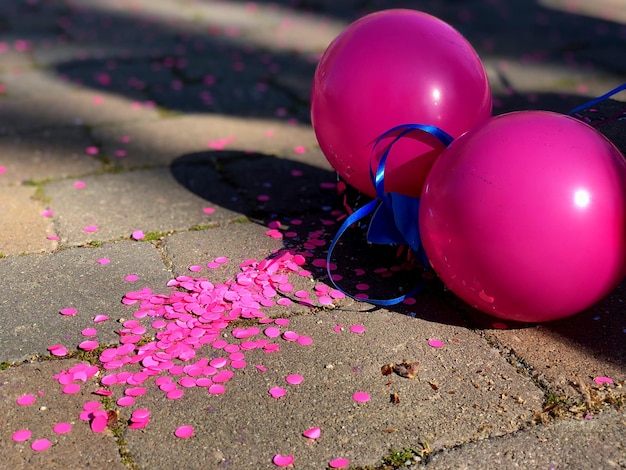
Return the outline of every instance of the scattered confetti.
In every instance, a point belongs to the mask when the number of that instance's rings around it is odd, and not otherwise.
[[[191,426],[185,425],[177,428],[174,433],[177,437],[182,438],[189,438],[193,436],[194,434],[194,428]]]
[[[288,392],[286,390],[280,387],[274,387],[270,389],[269,388],[269,392],[272,397],[277,399],[278,398],[285,396]]]
[[[594,377],[594,382],[599,385],[608,384],[613,384],[614,382],[611,378],[604,376],[600,376],[595,378]]]
[[[369,401],[371,397],[367,392],[359,391],[360,392],[355,392],[352,396],[353,400],[360,403],[364,403]]]
[[[52,210],[45,210],[41,212],[41,216],[46,217],[51,217],[54,213],[54,211]]]
[[[96,261],[96,262],[101,265],[106,265],[110,263],[110,259],[106,258],[101,258]]]
[[[91,226],[87,226],[82,229],[84,233],[90,233],[97,232],[99,229],[100,228],[96,225],[89,225]]]
[[[53,431],[57,434],[64,434],[68,433],[72,430],[72,426],[70,423],[64,422],[58,422],[60,423],[56,423],[53,427]]]
[[[31,445],[31,447],[34,451],[39,452],[47,450],[51,445],[51,443],[48,439],[42,438],[44,439],[39,439],[34,441]]]
[[[206,207],[202,209],[205,214],[213,214],[215,211],[215,209],[211,207]]]
[[[433,347],[434,348],[441,348],[446,345],[445,344],[445,343],[440,340],[436,339],[430,339],[428,342],[429,346]]]
[[[77,314],[77,309],[75,308],[64,308],[60,310],[60,314],[66,316],[73,316]]]
[[[73,187],[77,189],[81,189],[86,187],[86,183],[82,181],[76,181],[75,183],[74,181]]]
[[[365,327],[362,325],[353,325],[349,327],[349,329],[352,333],[359,334],[365,332]]]
[[[286,467],[292,465],[294,461],[294,455],[292,455],[284,456],[280,454],[276,454],[273,458],[273,463],[277,466],[282,467]]]
[[[336,458],[338,459],[331,460],[328,464],[330,468],[344,468],[348,467],[350,463],[348,459],[342,458]]]
[[[35,396],[31,394],[26,394],[19,397],[18,397],[16,401],[18,405],[23,406],[29,406],[33,404],[36,400]]]
[[[141,230],[136,230],[132,232],[131,237],[135,240],[141,240],[145,238],[145,235],[143,231]]]
[[[27,429],[23,429],[17,431],[12,434],[12,440],[16,442],[22,442],[26,441],[30,439],[32,435],[31,431]]]
[[[321,435],[321,429],[318,427],[314,427],[306,430],[302,433],[303,435],[304,436],[310,439],[318,439]]]
[[[286,382],[292,385],[298,385],[302,383],[303,379],[302,375],[296,374],[291,374],[286,377]]]

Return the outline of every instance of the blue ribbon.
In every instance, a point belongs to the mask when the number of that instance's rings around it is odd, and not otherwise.
[[[625,83],[599,97],[592,100],[579,106],[570,111],[569,114],[572,115],[581,111],[597,104],[601,102],[622,91],[626,90],[626,83]]]
[[[401,139],[411,133],[417,131],[429,134],[433,136],[446,147],[453,141],[453,137],[435,126],[416,124],[406,124],[392,128],[380,136],[373,145],[374,151],[383,139],[395,135],[395,137],[386,148],[381,157],[375,175],[370,166],[370,173],[376,192],[376,198],[354,212],[345,220],[332,241],[327,254],[327,273],[333,286],[349,297],[379,306],[388,306],[397,304],[418,293],[422,287],[421,283],[407,294],[391,299],[359,299],[342,290],[334,281],[330,269],[332,254],[340,238],[350,226],[373,213],[366,239],[371,243],[408,245],[416,255],[421,254],[426,266],[428,262],[422,249],[418,223],[419,203],[419,198],[384,191],[385,168],[392,147]]]

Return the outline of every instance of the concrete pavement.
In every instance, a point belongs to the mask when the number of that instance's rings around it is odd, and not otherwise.
[[[514,325],[471,310],[433,279],[415,301],[384,309],[347,299],[329,287],[323,259],[344,215],[334,173],[319,149],[308,118],[310,86],[315,65],[328,43],[351,21],[371,11],[404,6],[430,12],[454,25],[477,49],[490,77],[496,113],[522,109],[566,111],[625,82],[626,9],[620,2],[601,0],[594,9],[562,0],[540,1],[331,1],[74,0],[6,0],[0,3],[0,323],[0,457],[8,468],[232,468],[276,468],[279,463],[302,469],[479,468],[626,468],[624,389],[626,374],[624,283],[594,308],[562,321],[539,325]],[[391,297],[416,281],[389,249],[367,247],[356,233],[336,253],[342,285],[352,292]],[[622,101],[610,101],[585,114],[625,152],[624,120],[613,119],[625,108]],[[302,436],[310,428],[321,429],[316,440]],[[185,425],[194,429],[191,437],[177,437]],[[387,364],[396,364],[396,373],[382,374]]]

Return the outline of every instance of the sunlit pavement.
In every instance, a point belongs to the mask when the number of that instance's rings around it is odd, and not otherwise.
[[[420,9],[451,23],[474,45],[489,75],[496,114],[529,108],[566,112],[626,81],[626,6],[619,0],[589,2],[572,0],[366,1],[6,0],[0,3],[0,331],[0,454],[7,468],[272,468],[290,464],[294,468],[395,468],[419,465],[435,468],[599,468],[626,467],[624,400],[626,322],[623,284],[597,306],[574,317],[543,325],[515,325],[474,312],[434,281],[413,301],[385,310],[347,299],[328,286],[324,254],[344,215],[335,175],[319,148],[309,120],[311,82],[317,62],[331,40],[352,21],[372,11],[398,7]],[[385,289],[395,287],[394,257],[383,267],[362,245],[344,248],[337,261],[346,290],[389,296]],[[624,152],[624,121],[617,119],[624,108],[622,101],[610,101],[585,114]],[[417,362],[415,377],[381,373],[381,366]],[[302,435],[313,427],[322,431],[315,440]]]

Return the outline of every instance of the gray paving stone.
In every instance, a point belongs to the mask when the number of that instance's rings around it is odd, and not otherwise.
[[[57,128],[0,137],[0,152],[2,164],[7,168],[5,173],[0,177],[0,184],[33,181],[37,182],[95,172],[103,167],[102,162],[86,153],[86,148],[93,144],[87,135],[84,129],[74,128]]]
[[[548,426],[541,426],[496,439],[471,443],[443,453],[435,455],[426,467],[434,469],[503,469],[577,468],[598,469],[624,468],[626,464],[626,417],[624,412],[608,410],[587,420],[567,420],[554,423]]]
[[[158,111],[154,107],[148,106],[144,103],[138,103],[135,107],[132,101],[113,95],[106,95],[102,92],[83,91],[70,93],[59,96],[42,96],[35,98],[15,98],[8,97],[2,100],[2,113],[0,117],[0,134],[14,133],[19,131],[35,129],[51,128],[63,126],[93,125],[106,123],[155,119],[159,117]]]
[[[447,447],[481,437],[495,436],[517,431],[542,404],[541,393],[529,380],[515,373],[499,354],[466,329],[427,322],[380,310],[371,314],[341,312],[299,316],[291,319],[288,329],[311,336],[315,342],[310,346],[281,342],[281,352],[267,354],[256,350],[246,353],[248,365],[225,384],[227,389],[225,395],[215,396],[200,388],[187,389],[180,402],[168,401],[160,391],[151,389],[137,405],[151,409],[151,422],[143,433],[128,430],[125,434],[128,448],[141,468],[171,468],[182,454],[191,456],[185,463],[190,468],[273,468],[273,454],[295,454],[295,468],[324,468],[332,458],[347,457],[353,465],[375,465],[392,447],[417,446],[427,440],[433,448]],[[404,360],[421,362],[418,377],[413,380],[381,374],[381,365]],[[195,427],[195,436],[188,440],[172,438],[174,430],[183,424]],[[313,425],[322,428],[322,437],[312,444],[300,434]],[[350,398],[357,390],[370,393],[371,401],[360,405]],[[298,387],[285,384],[285,377],[291,373],[301,374],[305,379]],[[287,389],[287,395],[279,399],[272,399],[267,391],[275,385]],[[427,340],[434,337],[442,339],[447,346],[436,350],[428,346]],[[349,332],[347,326],[363,324],[366,332],[360,335]],[[399,405],[389,401],[392,393],[399,395]],[[338,334],[332,330],[338,324],[347,328]],[[265,365],[266,373],[255,369],[254,364]],[[168,446],[160,445],[167,438]]]
[[[0,185],[0,233],[0,252],[4,255],[14,255],[26,253],[35,253],[54,250],[57,245],[56,241],[47,239],[47,235],[54,235],[54,230],[50,219],[41,215],[44,206],[33,198],[36,192],[36,188],[18,186]]]
[[[239,264],[248,259],[255,259],[262,260],[283,247],[283,243],[264,234],[270,229],[259,224],[251,222],[244,223],[233,223],[222,226],[199,231],[186,232],[172,235],[165,238],[163,246],[165,254],[172,265],[172,269],[175,275],[185,275],[206,278],[213,282],[223,282],[234,277],[239,271]],[[215,260],[215,258],[224,256],[229,258],[229,262],[218,269],[208,269],[206,264]],[[202,271],[194,273],[190,272],[188,268],[193,265],[199,265],[203,267]]]
[[[51,200],[50,206],[55,212],[54,221],[62,243],[73,245],[86,243],[93,240],[109,240],[130,237],[133,231],[160,232],[186,230],[199,225],[219,223],[241,217],[241,204],[235,191],[219,179],[219,175],[210,169],[205,169],[186,176],[185,181],[195,190],[195,194],[178,183],[168,168],[157,168],[119,173],[98,175],[81,178],[86,186],[81,189],[73,188],[73,181],[67,180],[50,183],[45,186],[44,192]],[[83,228],[95,225],[99,228],[96,232],[85,232]],[[214,214],[206,214],[202,211],[207,206],[215,209]]]
[[[262,153],[289,159],[321,168],[332,169],[319,149],[314,133],[309,126],[282,123],[274,120],[250,119],[195,114],[147,122],[131,123],[114,126],[100,127],[94,130],[94,138],[101,142],[104,153],[112,157],[117,150],[126,150],[127,156],[115,160],[120,167],[129,168],[146,165],[169,165],[185,155],[211,151],[233,151]],[[119,142],[125,136],[131,140],[127,143]]]
[[[545,383],[575,399],[587,393],[587,389],[593,386],[593,379],[599,376],[608,376],[618,383],[626,383],[626,352],[622,346],[626,335],[626,318],[624,304],[626,297],[626,283],[622,283],[611,295],[591,309],[578,315],[558,321],[524,328],[514,328],[506,330],[492,330],[488,333],[495,337],[533,369],[533,372],[543,379]]]
[[[92,393],[97,388],[97,384],[91,381],[81,385],[81,390],[75,395],[66,395],[61,392],[62,387],[52,376],[70,368],[79,362],[74,360],[59,360],[23,365],[0,371],[0,438],[3,443],[0,449],[0,458],[4,467],[13,469],[74,468],[108,468],[116,470],[123,470],[127,468],[122,464],[117,444],[110,432],[98,434],[92,432],[88,422],[82,421],[78,416],[83,410],[83,404],[88,401],[98,401]],[[13,442],[11,435],[22,428],[32,431],[32,437],[24,442]],[[31,449],[31,444],[38,439],[48,439],[52,445],[47,451],[37,452]],[[35,403],[25,407],[17,405],[16,400],[24,394],[33,394],[36,398]],[[53,433],[53,426],[60,422],[71,423],[71,432],[64,434]]]
[[[2,280],[3,294],[0,300],[0,316],[3,326],[0,330],[0,362],[25,360],[35,355],[49,356],[48,347],[55,344],[62,344],[69,350],[76,349],[77,345],[86,339],[81,333],[84,328],[93,327],[98,329],[97,341],[102,344],[117,343],[119,338],[117,332],[122,326],[115,321],[121,318],[132,318],[133,310],[122,305],[120,300],[127,292],[140,289],[145,286],[155,289],[162,289],[171,276],[155,247],[148,243],[121,242],[105,245],[99,248],[81,248],[58,251],[52,254],[20,257],[8,257],[0,260],[0,276]],[[77,308],[78,314],[70,317],[61,315],[59,311],[65,308]],[[98,314],[110,315],[110,320],[103,323],[94,324],[93,319]],[[134,282],[125,282],[125,276],[135,274],[140,278]],[[110,258],[110,264],[101,265],[96,261],[102,258]]]

